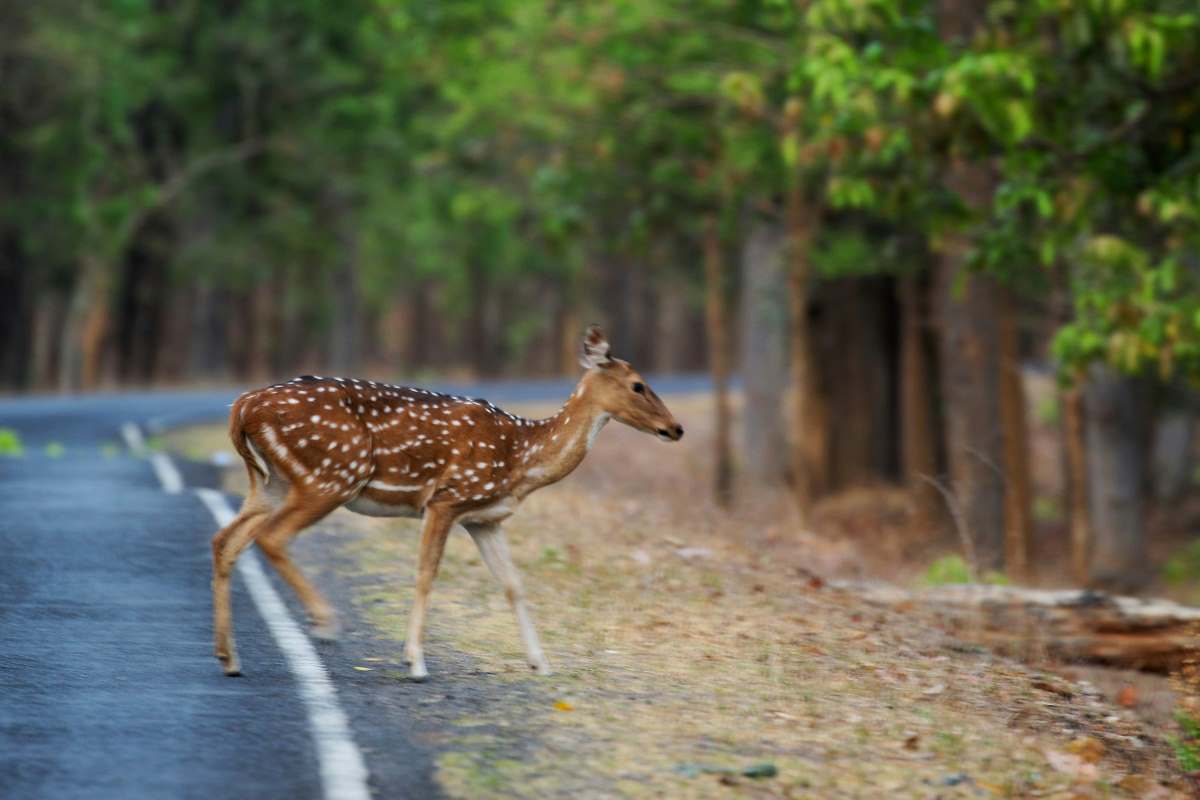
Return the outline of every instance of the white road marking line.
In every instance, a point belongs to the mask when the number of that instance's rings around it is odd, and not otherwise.
[[[309,723],[318,757],[323,797],[327,800],[370,800],[371,795],[367,785],[368,773],[363,756],[354,741],[348,719],[338,703],[335,689],[324,666],[310,641],[290,615],[284,603],[263,571],[260,560],[254,552],[247,550],[238,558],[238,569],[256,607],[284,656],[296,680]],[[184,487],[182,477],[166,453],[154,453],[149,457],[163,489],[170,493],[179,493]],[[218,525],[225,527],[236,515],[223,494],[212,489],[196,488],[194,492],[208,509]],[[122,435],[131,451],[138,455],[145,454],[145,442],[139,427],[130,421],[121,427]]]
[[[132,422],[126,422],[121,427],[121,433],[129,450],[135,455],[140,455],[144,454],[146,448],[144,438],[138,425]]]
[[[175,494],[183,491],[184,485],[182,477],[180,473],[169,456],[164,453],[157,452],[150,455],[149,459],[165,492]]]
[[[324,797],[328,800],[366,800],[371,797],[367,785],[367,769],[361,753],[354,742],[348,721],[337,700],[335,688],[310,641],[291,617],[282,600],[264,573],[259,559],[253,551],[247,550],[238,558],[238,569],[260,614],[264,619],[296,678],[309,720],[318,756]],[[221,493],[208,488],[197,488],[193,491],[206,505],[219,525],[225,526],[234,518],[235,512]]]

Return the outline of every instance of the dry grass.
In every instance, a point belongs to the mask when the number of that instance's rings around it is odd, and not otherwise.
[[[439,651],[465,653],[490,680],[521,685],[520,701],[492,704],[456,721],[440,733],[439,779],[451,797],[716,797],[1134,797],[1177,796],[1158,782],[1170,778],[1171,760],[1158,735],[1144,730],[1128,711],[1109,705],[1084,686],[1041,675],[1015,663],[956,645],[923,620],[874,610],[824,587],[811,573],[858,572],[863,564],[898,558],[899,546],[874,532],[831,541],[799,529],[779,496],[745,498],[733,514],[714,509],[708,492],[708,401],[693,398],[668,400],[690,435],[673,447],[615,425],[604,432],[588,461],[565,482],[533,496],[506,526],[556,675],[546,680],[528,674],[508,606],[466,536],[452,536],[434,595],[426,650],[435,661]],[[335,548],[360,615],[374,630],[379,659],[397,660],[409,603],[417,539],[416,523],[371,520],[340,511],[320,526],[323,546]],[[759,761],[775,764],[779,775],[765,779],[688,773],[687,764],[742,769]],[[207,430],[177,434],[173,444],[194,453],[206,449],[217,434]],[[904,511],[898,499],[878,513],[887,520]],[[320,551],[298,545],[300,560]]]

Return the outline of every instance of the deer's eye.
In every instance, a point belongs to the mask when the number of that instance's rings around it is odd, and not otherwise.
[[[645,390],[644,384],[640,382],[634,382],[631,387],[635,393],[644,394]]]

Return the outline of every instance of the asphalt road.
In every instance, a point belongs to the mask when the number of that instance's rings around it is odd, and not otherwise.
[[[179,425],[223,418],[236,390],[0,399],[0,428],[16,429],[26,450],[22,457],[0,457],[0,798],[329,798],[299,679],[238,578],[233,583],[238,646],[248,675],[237,679],[224,677],[212,655],[209,540],[218,525],[193,491],[166,494],[149,463],[123,448],[120,426],[131,421],[152,432]],[[430,754],[405,717],[374,701],[371,685],[360,682],[337,644],[318,649],[354,737],[362,744],[371,795],[382,798],[436,797]],[[505,402],[565,398],[572,385],[562,380],[433,387]],[[708,385],[701,377],[651,380],[659,393],[701,390]],[[186,486],[214,485],[215,475],[203,465],[179,464]]]

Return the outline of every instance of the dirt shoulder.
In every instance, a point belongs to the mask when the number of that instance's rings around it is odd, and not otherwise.
[[[542,679],[528,673],[507,601],[465,535],[452,535],[433,597],[426,647],[433,679],[412,694],[411,712],[428,720],[424,730],[437,757],[437,779],[449,796],[602,797],[1181,797],[1164,731],[1146,728],[1126,710],[1105,702],[1088,684],[1051,676],[950,640],[924,619],[874,609],[811,578],[809,572],[854,557],[842,546],[787,528],[774,512],[747,501],[734,513],[717,512],[708,498],[706,399],[669,400],[689,433],[681,445],[666,445],[613,424],[580,469],[563,483],[532,496],[506,526],[555,675]],[[362,677],[385,682],[405,681],[401,653],[417,545],[417,523],[369,519],[339,511],[296,543],[296,557],[349,604]],[[220,426],[173,433],[166,443],[193,457],[228,448]],[[458,689],[489,683],[496,691],[470,695]]]

